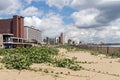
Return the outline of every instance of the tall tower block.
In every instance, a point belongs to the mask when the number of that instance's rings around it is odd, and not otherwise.
[[[14,37],[19,37],[19,16],[15,15],[14,17],[13,15],[13,28],[12,26],[13,30],[12,28],[13,31],[12,31],[14,35]]]
[[[63,46],[64,44],[64,35],[65,34],[61,33],[60,38],[60,42]]]

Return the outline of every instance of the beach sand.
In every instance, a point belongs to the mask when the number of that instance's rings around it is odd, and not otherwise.
[[[68,52],[64,49],[60,49],[60,55],[61,55],[68,58],[76,57],[78,59],[76,60],[84,63],[78,63],[85,69],[83,69],[79,71],[75,71],[68,69],[64,68],[60,68],[52,66],[50,66],[47,64],[34,64],[30,67],[36,69],[42,69],[42,71],[38,71],[22,70],[23,71],[15,70],[9,70],[5,68],[1,69],[0,72],[0,80],[120,80],[120,62],[118,62],[119,58],[111,59],[113,58],[107,57],[104,55],[100,55],[96,56],[92,55],[88,52],[82,51],[76,51]],[[44,71],[46,68],[48,71],[46,74]],[[1,67],[4,64],[0,64]]]

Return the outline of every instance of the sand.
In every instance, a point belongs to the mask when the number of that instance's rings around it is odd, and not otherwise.
[[[90,54],[89,52],[80,51],[68,52],[64,49],[60,49],[60,55],[70,58],[75,57],[77,57],[77,61],[86,62],[88,63],[80,63],[80,65],[85,69],[78,71],[73,71],[69,69],[64,68],[60,68],[52,66],[50,66],[47,64],[34,64],[31,66],[29,67],[36,69],[36,70],[41,69],[43,70],[41,71],[36,71],[24,70],[20,71],[16,70],[9,70],[5,68],[1,69],[0,72],[0,80],[120,80],[120,62],[118,62],[119,58],[111,59],[113,58],[107,57],[104,55],[95,56]],[[45,73],[44,70],[47,69],[48,71],[48,73]],[[1,63],[0,66],[2,65]]]

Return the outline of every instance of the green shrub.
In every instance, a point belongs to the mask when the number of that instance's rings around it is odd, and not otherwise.
[[[78,62],[73,59],[63,58],[65,59],[56,60],[56,62],[54,64],[55,66],[60,67],[67,68],[71,69],[75,71],[82,69],[80,68],[83,68],[76,63]]]
[[[55,63],[56,66],[58,67],[62,67],[66,68],[70,66],[71,64],[75,64],[73,63],[75,62],[70,59],[65,58],[63,59],[57,60]]]
[[[73,70],[76,71],[77,71],[81,69],[82,67],[78,65],[72,65],[68,68]]]
[[[90,50],[91,55],[95,55],[96,56],[100,54],[104,54],[102,52],[95,50],[91,51]]]
[[[29,68],[29,64],[30,65],[33,63],[45,63],[53,61],[53,55],[57,55],[58,54],[58,50],[53,48],[45,47],[33,47],[31,48],[23,48],[9,49],[3,49],[3,51],[1,51],[1,55],[4,55],[4,59],[3,57],[2,61],[5,65],[7,68],[12,69],[25,69]]]
[[[113,58],[120,58],[120,53],[110,53],[105,55],[110,56]]]
[[[9,69],[20,69],[18,70],[24,69],[28,69],[31,64],[30,60],[27,56],[16,53],[17,54],[13,54],[9,55],[11,54],[5,56],[2,61],[5,65],[5,67],[7,67]]]
[[[58,49],[50,47],[32,47],[30,48],[24,48],[8,49],[3,49],[3,51],[0,51],[1,52],[0,55],[2,55],[5,57],[2,59],[2,63],[4,63],[6,68],[11,69],[17,69],[21,70],[22,69],[29,69],[29,66],[33,63],[49,63],[54,65],[58,67],[62,67],[71,69],[75,70],[79,70],[77,69],[73,69],[77,63],[77,62],[75,57],[71,59],[66,58],[62,59],[56,59],[55,56],[58,55]]]
[[[49,73],[48,69],[44,69],[44,71],[45,73]]]

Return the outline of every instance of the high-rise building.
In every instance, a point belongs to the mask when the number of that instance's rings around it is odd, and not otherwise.
[[[68,45],[72,45],[72,40],[70,39],[68,39]]]
[[[24,26],[24,34],[25,32],[24,38],[30,42],[36,42],[40,43],[42,40],[42,34],[41,30],[36,29],[32,27],[26,26]]]
[[[59,38],[60,45],[61,44],[65,45],[64,44],[64,34],[62,32]]]

